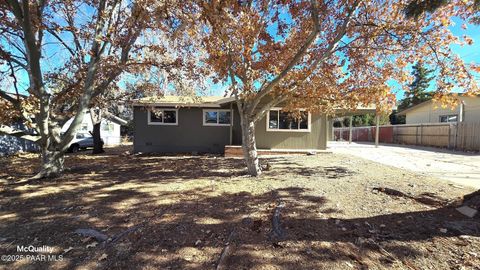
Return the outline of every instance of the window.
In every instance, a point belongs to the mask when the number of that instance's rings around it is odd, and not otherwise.
[[[231,122],[231,114],[230,110],[203,110],[203,125],[206,126],[229,126]]]
[[[440,122],[457,122],[458,115],[441,115],[440,118]]]
[[[75,139],[83,139],[91,137],[90,134],[81,133],[77,133],[75,137],[77,138]]]
[[[178,113],[178,109],[154,109],[153,111],[151,110],[148,111],[148,124],[151,125],[178,125],[178,119],[177,115]]]
[[[310,124],[311,120],[310,117],[310,113],[303,110],[300,111],[300,117],[291,114],[291,113],[280,110],[276,108],[269,111],[267,115],[267,131],[285,131],[306,132],[310,132]]]
[[[103,121],[101,124],[101,130],[107,132],[113,132],[114,130],[114,124],[108,121]]]

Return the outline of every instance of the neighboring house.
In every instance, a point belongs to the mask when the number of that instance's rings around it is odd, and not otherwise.
[[[112,119],[102,119],[101,124],[101,137],[103,140],[105,145],[117,145],[121,143],[120,124]],[[86,111],[83,120],[78,129],[77,133],[89,134],[89,132],[93,131],[93,123],[89,111]],[[62,128],[62,132],[66,132],[68,128],[71,124],[74,118],[68,120]]]
[[[6,155],[10,155],[19,152],[35,152],[40,151],[38,147],[34,142],[24,139],[13,136],[7,135],[0,135],[0,156]],[[20,123],[17,123],[10,126],[17,130],[28,130],[24,125]]]
[[[234,97],[198,97],[194,98],[188,97],[166,96],[161,98],[146,98],[135,100],[133,104],[134,108],[134,152],[186,153],[191,152],[223,153],[226,145],[242,145],[240,117]],[[326,115],[321,113],[311,113],[300,109],[302,117],[300,121],[283,111],[279,106],[271,109],[256,125],[256,144],[258,149],[284,149],[321,150],[326,149],[327,140],[331,133],[330,122]]]
[[[426,101],[397,113],[397,115],[406,115],[406,124],[436,123],[449,122],[456,122],[460,121],[468,123],[480,122],[480,96],[474,96],[470,97],[464,96],[458,96],[459,101],[459,105],[452,109],[452,107],[442,108],[441,104],[437,103],[432,100]]]
[[[17,137],[9,135],[0,135],[0,156],[9,155],[19,152],[35,152],[39,151],[38,146],[32,141]],[[30,131],[21,121],[19,121],[8,126],[14,130],[21,131]],[[20,94],[19,95],[12,93],[6,92],[4,93],[15,99],[18,98],[23,99],[27,96]],[[0,98],[0,103],[7,103],[4,99]]]

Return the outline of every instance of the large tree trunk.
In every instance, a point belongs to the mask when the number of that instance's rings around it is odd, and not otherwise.
[[[98,108],[95,109],[91,108],[90,111],[91,120],[93,125],[93,132],[91,132],[91,133],[93,137],[94,148],[93,149],[92,154],[97,154],[104,153],[103,144],[104,144],[101,138],[101,131],[100,126],[101,128],[102,114],[102,110]]]
[[[43,149],[41,155],[41,159],[42,163],[40,172],[37,173],[32,179],[52,178],[60,175],[64,170],[64,154],[60,152]]]
[[[242,147],[245,160],[249,174],[253,176],[259,176],[261,173],[261,169],[257,153],[255,135],[255,123],[248,118],[247,116],[241,115],[242,140]]]
[[[93,128],[93,132],[92,132],[94,147],[92,153],[93,154],[98,154],[103,153],[105,152],[103,148],[104,143],[101,138],[101,132],[100,128],[101,126],[101,122],[97,123],[94,123]]]

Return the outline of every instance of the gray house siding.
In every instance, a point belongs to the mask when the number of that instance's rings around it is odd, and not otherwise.
[[[233,117],[232,136],[232,145],[241,145],[242,143],[241,128],[240,121],[240,117],[236,103],[234,102],[235,103],[228,104],[225,105],[220,108],[225,109],[231,109],[233,112]]]
[[[148,114],[146,108],[136,106],[134,109],[134,152],[183,153],[197,152],[216,153],[223,153],[225,145],[230,145],[230,126],[203,126],[203,108],[192,107],[182,108],[178,108],[178,125],[148,125]],[[257,148],[262,149],[326,149],[327,137],[327,117],[323,114],[312,114],[310,132],[279,131],[267,131],[266,126],[266,117],[264,117],[256,124],[256,134]],[[240,120],[239,112],[234,102],[230,108],[230,104],[223,105],[221,109],[233,109],[232,142],[233,145],[241,145],[242,142]]]
[[[311,128],[310,132],[275,131],[267,131],[266,126],[266,117],[264,117],[256,124],[256,136],[257,148],[262,149],[326,149],[327,136],[326,127],[326,116],[323,114],[311,114]]]
[[[141,107],[134,107],[134,151],[137,152],[181,153],[196,152],[223,153],[225,145],[228,145],[230,141],[230,126],[203,126],[203,108],[179,108],[177,118],[178,125],[148,125],[148,114],[146,109]],[[234,121],[237,121],[235,114]]]

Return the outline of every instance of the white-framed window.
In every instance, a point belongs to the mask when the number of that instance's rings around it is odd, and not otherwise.
[[[289,112],[283,111],[279,108],[273,108],[267,113],[266,130],[269,131],[298,132],[311,132],[311,114],[305,110],[300,110],[300,118],[298,118],[298,115],[296,116]]]
[[[440,122],[457,122],[458,120],[458,115],[456,114],[454,115],[440,115],[439,118]]]
[[[158,108],[153,110],[148,110],[148,125],[178,125],[178,109],[160,109]]]
[[[111,122],[109,121],[105,121],[105,120],[101,122],[101,130],[107,132],[113,132],[114,130],[114,124]]]
[[[203,120],[203,125],[206,126],[230,126],[232,119],[232,115],[230,110],[226,109],[204,109],[203,112],[202,116]]]

